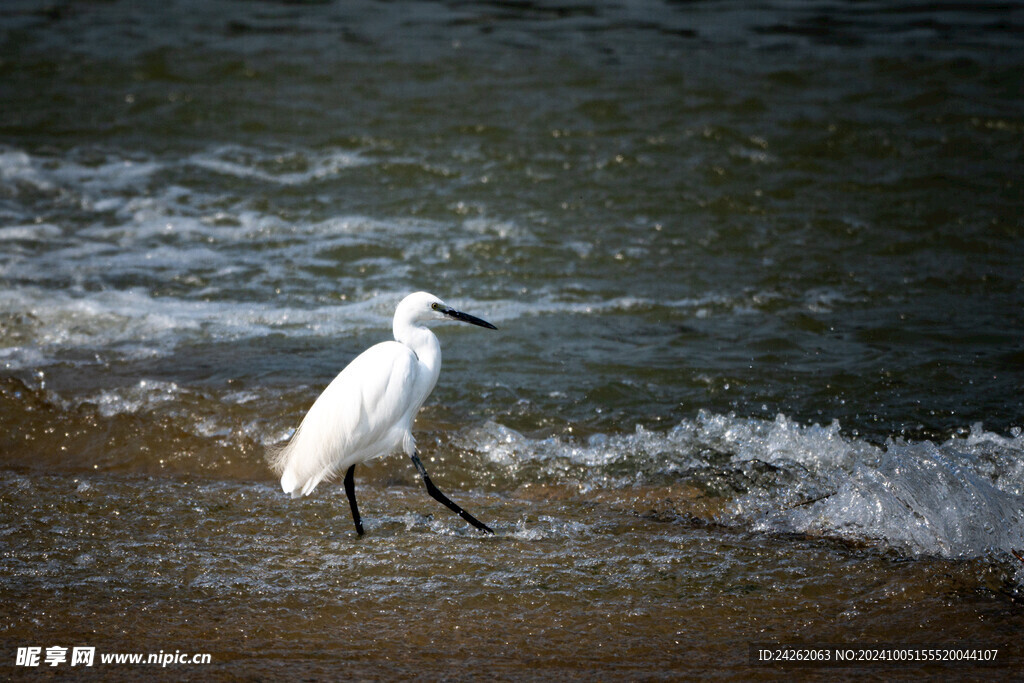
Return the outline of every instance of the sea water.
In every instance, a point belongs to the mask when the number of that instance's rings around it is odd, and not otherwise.
[[[1002,648],[996,674],[1020,670],[1024,552],[1024,118],[1024,9],[1014,3],[932,6],[913,2],[363,3],[207,3],[172,0],[159,5],[7,2],[0,11],[0,518],[3,665],[15,676],[17,648],[88,645],[102,652],[210,652],[209,667],[167,666],[175,677],[594,677],[769,676],[779,671],[750,662],[752,643],[969,643]],[[321,389],[364,347],[388,337],[397,301],[425,289],[500,329],[437,326],[445,359],[440,381],[415,425],[425,465],[440,488],[497,532],[484,539],[424,494],[409,460],[400,454],[359,467],[356,479],[367,536],[356,539],[341,486],[323,485],[302,501],[283,495],[264,458],[287,439]],[[131,676],[133,668],[106,668],[95,674]]]

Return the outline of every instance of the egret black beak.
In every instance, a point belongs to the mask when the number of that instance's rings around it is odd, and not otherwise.
[[[452,319],[468,323],[489,329],[496,330],[497,328],[493,325],[477,317],[453,309],[449,309],[443,312],[447,316]]]

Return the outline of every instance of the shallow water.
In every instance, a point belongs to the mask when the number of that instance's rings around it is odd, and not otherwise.
[[[552,3],[267,3],[240,5],[169,1],[143,10],[130,3],[5,3],[0,14],[0,571],[4,673],[27,677],[39,671],[12,665],[17,647],[92,645],[100,652],[210,652],[212,665],[163,668],[173,677],[550,678],[774,677],[784,668],[752,665],[748,648],[758,643],[960,643],[1002,648],[996,666],[841,668],[831,674],[887,677],[895,673],[1003,676],[1021,668],[1024,619],[1024,299],[1022,7],[1016,4],[818,3],[649,2],[593,7]],[[333,484],[298,502],[284,497],[263,461],[268,448],[286,439],[319,391],[361,349],[388,336],[396,301],[423,288],[500,328],[438,328],[445,357],[441,380],[417,421],[417,438],[434,482],[498,533],[483,539],[425,495],[404,457],[388,457],[356,472],[367,537],[355,539],[343,492]],[[96,676],[137,676],[140,667],[107,665]]]

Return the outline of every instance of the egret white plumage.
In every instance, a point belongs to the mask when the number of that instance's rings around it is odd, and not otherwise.
[[[358,535],[364,533],[354,491],[354,469],[357,464],[401,449],[411,458],[430,495],[477,528],[490,533],[494,532],[450,500],[432,483],[419,457],[411,429],[416,414],[435,386],[442,366],[439,340],[423,323],[432,320],[456,320],[491,329],[498,329],[482,319],[457,311],[432,294],[419,292],[406,296],[397,306],[393,323],[394,340],[373,345],[349,363],[316,399],[290,440],[273,458],[271,464],[281,476],[281,488],[295,498],[310,494],[320,482],[345,471],[344,486]]]

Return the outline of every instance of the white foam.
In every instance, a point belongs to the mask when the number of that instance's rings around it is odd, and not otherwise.
[[[960,558],[982,556],[998,550],[1024,548],[1024,503],[1020,496],[1002,490],[992,481],[974,471],[950,450],[956,447],[925,442],[905,445],[890,444],[875,467],[858,462],[852,472],[835,477],[837,488],[835,494],[807,508],[796,508],[765,517],[770,528],[791,528],[799,532],[822,533],[855,539],[881,538],[888,545],[908,552]]]
[[[489,423],[466,432],[461,446],[480,453],[513,476],[538,476],[556,481],[576,480],[582,490],[605,487],[624,487],[679,477],[699,483],[709,476],[726,481],[741,493],[733,494],[715,521],[771,532],[797,532],[877,543],[909,554],[964,558],[1024,549],[1024,436],[1018,428],[1008,436],[993,434],[975,425],[967,437],[952,438],[943,443],[894,441],[881,446],[843,435],[839,424],[804,426],[782,415],[770,421],[703,412],[663,433],[638,427],[633,434],[593,435],[584,443],[562,439],[531,439],[503,425]]]
[[[527,245],[537,240],[528,228],[517,222],[473,214],[454,224],[416,218],[384,220],[354,214],[292,221],[270,212],[253,209],[250,196],[227,191],[214,195],[158,180],[197,166],[241,177],[253,177],[281,184],[311,182],[369,162],[358,153],[338,150],[273,153],[241,147],[219,147],[182,159],[136,158],[86,150],[55,158],[31,155],[17,149],[0,149],[0,176],[16,185],[59,194],[63,203],[79,204],[75,225],[33,222],[36,210],[31,201],[0,229],[0,241],[14,245],[0,252],[0,277],[11,283],[0,296],[0,316],[26,319],[16,349],[3,351],[6,361],[31,365],[30,352],[94,349],[115,344],[117,353],[154,354],[177,349],[183,341],[260,337],[282,330],[297,334],[341,334],[371,327],[388,330],[394,305],[406,291],[392,291],[395,282],[409,282],[421,265],[447,261],[453,250],[470,250],[481,243],[504,239]],[[518,297],[457,300],[444,290],[435,293],[500,325],[522,317],[549,315],[596,315],[659,307],[701,315],[716,310],[749,306],[751,297],[713,294],[697,299],[664,302],[642,297],[566,294],[557,290],[540,290]],[[349,248],[368,249],[362,257],[339,263],[337,253]],[[355,304],[328,305],[340,293]],[[436,235],[443,229],[452,239],[439,247]],[[580,250],[578,245],[566,247],[567,255]]]
[[[86,398],[83,402],[96,404],[101,415],[107,417],[122,414],[132,414],[151,411],[158,406],[167,404],[178,399],[182,393],[177,383],[147,379],[142,379],[134,385],[124,388],[105,390]]]
[[[262,337],[283,332],[295,336],[349,336],[369,329],[390,330],[394,307],[407,291],[369,290],[351,301],[328,305],[296,297],[277,297],[272,304],[219,297],[221,290],[211,283],[188,298],[155,294],[142,287],[97,290],[84,286],[90,272],[147,275],[153,271],[187,272],[201,264],[209,267],[203,277],[213,282],[231,278],[253,264],[234,264],[224,255],[200,245],[183,250],[163,243],[148,250],[133,248],[118,251],[101,242],[90,242],[53,250],[47,258],[8,262],[1,272],[7,277],[23,279],[53,277],[58,262],[87,262],[88,268],[76,274],[77,287],[54,289],[41,285],[28,285],[0,290],[0,314],[20,321],[19,344],[4,351],[5,358],[16,366],[30,366],[38,362],[40,352],[49,357],[66,350],[103,349],[124,356],[145,357],[172,352],[184,343],[225,341]],[[605,300],[567,301],[553,294],[541,292],[534,298],[496,300],[450,297],[439,291],[452,305],[482,316],[498,326],[520,318],[547,315],[588,315],[624,312],[657,304],[650,300],[626,296]],[[285,278],[272,264],[264,264],[264,276]],[[687,301],[678,304],[689,308],[703,303]],[[197,222],[190,222],[189,229],[202,230]]]
[[[337,150],[313,154],[298,154],[294,152],[270,154],[257,150],[236,146],[225,146],[206,152],[195,154],[189,160],[190,164],[225,175],[283,185],[302,185],[338,175],[343,170],[367,164],[367,160],[358,153]],[[297,166],[304,170],[288,170]]]
[[[132,159],[109,156],[101,163],[85,164],[66,158],[55,159],[30,155],[24,151],[4,148],[0,153],[0,180],[10,185],[27,187],[43,193],[51,193],[61,189],[69,190],[80,197],[84,207],[92,207],[99,197],[141,185],[166,165],[151,159]]]
[[[62,232],[58,226],[47,223],[37,223],[39,224],[15,225],[0,228],[0,241],[42,241],[60,236]]]
[[[40,191],[48,192],[54,190],[54,184],[44,176],[36,162],[26,153],[20,150],[0,149],[0,180],[9,186],[26,185]]]
[[[348,336],[369,329],[389,329],[394,306],[401,294],[379,293],[366,300],[343,305],[305,308],[257,305],[247,302],[191,300],[154,296],[142,289],[56,292],[40,288],[24,287],[0,291],[0,312],[22,321],[19,336],[32,342],[8,347],[2,351],[10,368],[38,365],[41,358],[72,349],[104,349],[111,354],[129,357],[144,357],[172,352],[182,344],[200,341],[226,341],[247,338],[257,338],[284,331],[293,336]]]

